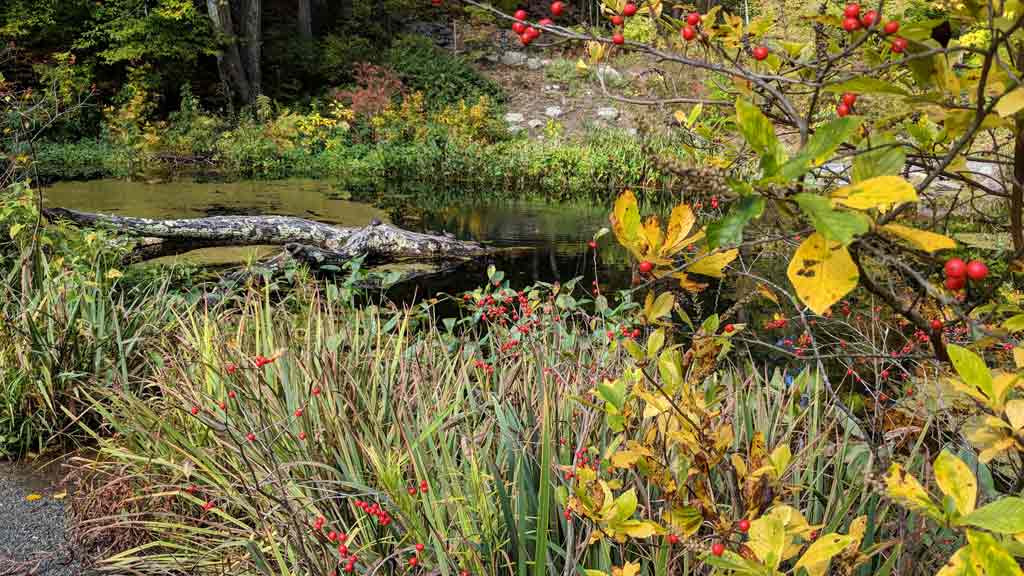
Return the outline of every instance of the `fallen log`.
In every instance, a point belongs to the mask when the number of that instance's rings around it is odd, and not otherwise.
[[[202,218],[161,220],[90,213],[62,208],[44,209],[44,215],[51,220],[65,220],[79,226],[100,228],[147,239],[133,257],[138,260],[187,251],[191,247],[269,245],[282,245],[294,257],[317,267],[324,265],[337,265],[358,256],[363,256],[370,262],[465,260],[491,254],[493,250],[473,241],[459,240],[449,236],[417,233],[376,221],[365,227],[339,227],[295,217],[281,216],[215,216]]]

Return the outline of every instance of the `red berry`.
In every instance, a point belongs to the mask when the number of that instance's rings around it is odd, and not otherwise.
[[[525,10],[519,9],[521,10],[517,10],[514,14],[514,18],[517,20],[522,21],[526,20],[527,16],[527,12]]]
[[[411,486],[408,488],[408,492],[410,496],[414,496],[416,495],[418,491],[416,487],[415,486]]]
[[[732,333],[735,329],[734,325],[732,324],[729,324],[725,325],[724,330],[727,333]]]
[[[545,26],[550,26],[554,24],[553,20],[549,18],[545,18],[538,21],[538,25]]]
[[[623,15],[627,17],[630,17],[636,14],[637,10],[637,5],[629,1],[624,7],[622,11]]]
[[[221,401],[218,405],[221,410],[226,410],[227,406],[225,402]]]
[[[899,21],[891,20],[885,24],[884,29],[884,33],[888,35],[895,34],[899,30],[900,26]]]
[[[521,35],[525,32],[526,28],[526,24],[519,21],[517,21],[512,24],[512,29],[516,34]]]
[[[295,410],[294,415],[297,417],[301,417],[303,414],[303,409],[301,408],[299,408]]]
[[[687,15],[686,22],[691,26],[696,26],[700,24],[702,19],[700,14],[696,12],[692,12]]]
[[[421,492],[426,493],[429,489],[429,485],[427,481],[423,479],[420,483],[420,488]]]
[[[521,43],[525,46],[530,44],[532,42],[533,38],[532,36],[525,32],[520,35],[520,39]]]
[[[758,46],[753,49],[752,54],[754,59],[758,61],[762,61],[766,59],[769,53],[768,47],[762,46]]]
[[[848,92],[842,95],[841,98],[842,103],[850,107],[853,107],[857,99],[857,94]]]
[[[431,0],[432,5],[436,7],[441,6],[442,4],[442,0]]]
[[[944,286],[951,291],[956,291],[963,288],[966,282],[965,277],[961,276],[957,277],[951,277],[953,276],[945,278]]]
[[[857,30],[861,27],[861,21],[854,17],[848,17],[843,20],[842,25],[843,29],[848,32],[853,32]]]
[[[683,38],[687,41],[692,41],[696,36],[696,32],[692,25],[687,24],[681,30],[681,34]]]
[[[857,18],[860,13],[860,6],[857,4],[848,4],[845,8],[844,12],[844,16],[850,18]]]
[[[641,334],[641,332],[639,328],[634,328],[631,333],[631,337],[635,339],[639,337]]]
[[[336,531],[330,531],[327,536],[327,538],[330,542],[334,542],[336,541],[338,536]]]
[[[958,258],[952,258],[945,263],[944,268],[944,272],[947,277],[963,277],[966,273],[966,265],[962,259]]]
[[[974,281],[980,281],[985,279],[988,274],[988,266],[979,260],[971,260],[966,266],[966,273],[969,278]]]
[[[625,39],[623,35],[620,33],[617,33],[613,34],[612,39],[613,44],[620,45],[624,44]]]
[[[850,114],[850,107],[844,103],[839,103],[836,108],[836,114],[840,117],[844,117]]]
[[[639,263],[638,268],[641,274],[649,274],[653,270],[654,266],[652,262],[648,261],[643,261]]]
[[[531,40],[536,38],[540,36],[540,31],[535,28],[529,25],[524,33],[524,34],[530,36]]]
[[[418,563],[418,558],[414,557],[413,557],[409,559],[408,564],[411,566],[416,566]]]
[[[251,433],[248,433],[246,437],[249,442],[253,442],[256,440],[256,436],[254,433],[250,432]]]
[[[615,26],[619,26],[623,25],[624,21],[624,18],[620,15],[613,15],[610,20],[613,25]]]
[[[877,24],[880,20],[879,13],[874,10],[870,10],[866,12],[862,19],[862,25],[866,28],[870,28]]]
[[[347,573],[350,573],[354,571],[354,564],[350,562],[349,562],[343,567],[343,571]]]
[[[420,543],[415,544],[415,549],[417,553],[422,552],[425,548],[424,544]]]
[[[321,389],[318,387],[314,387],[312,390],[312,394],[315,396],[319,396],[321,392]]]
[[[897,38],[892,41],[891,46],[892,52],[897,53],[901,53],[905,51],[908,46],[908,41],[903,38]]]
[[[741,532],[745,533],[749,531],[750,525],[750,521],[747,519],[741,519],[738,523],[738,528]]]
[[[232,390],[228,392],[228,396],[231,400],[232,399],[236,398],[236,392]]]
[[[198,406],[193,406],[191,409],[191,414],[194,415],[198,415],[198,414],[200,411],[200,407]]]
[[[722,542],[717,542],[712,545],[711,550],[712,555],[719,557],[723,555],[725,551],[725,546]]]
[[[588,242],[588,246],[592,249],[596,249],[597,247],[597,242],[594,240],[592,240]]]
[[[930,324],[933,331],[941,331],[943,328],[943,323],[941,320],[937,319],[933,319]]]
[[[556,17],[561,16],[564,12],[565,5],[564,2],[556,1],[551,4],[550,9],[552,15]]]
[[[301,440],[305,440],[307,436],[305,432],[303,431],[302,431],[298,434],[298,438]]]

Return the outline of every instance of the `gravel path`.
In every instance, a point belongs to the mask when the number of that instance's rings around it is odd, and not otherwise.
[[[21,576],[25,575],[54,576],[77,576],[84,573],[74,559],[66,539],[64,507],[62,501],[52,498],[56,490],[53,475],[40,475],[29,473],[22,466],[0,462],[0,576]],[[41,499],[30,501],[27,497],[32,494],[42,495]]]

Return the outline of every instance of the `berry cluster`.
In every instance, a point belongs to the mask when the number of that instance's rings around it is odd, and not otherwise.
[[[961,289],[966,285],[967,279],[974,281],[982,281],[988,276],[988,268],[986,264],[978,260],[973,260],[965,264],[963,260],[959,258],[952,258],[945,263],[944,268],[945,279],[944,286],[951,291],[957,291]]]

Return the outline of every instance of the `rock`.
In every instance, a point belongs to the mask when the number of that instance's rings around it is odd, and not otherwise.
[[[544,86],[542,90],[544,92],[559,92],[561,89],[560,85],[556,84],[549,84]]]
[[[561,107],[555,106],[550,106],[545,109],[545,115],[551,118],[558,118],[563,115],[563,111]]]
[[[612,67],[606,64],[598,66],[596,73],[598,78],[607,83],[618,83],[622,81],[623,77],[621,73]]]
[[[541,127],[545,125],[545,121],[538,119],[533,119],[528,122],[528,126],[532,129],[536,129]]]
[[[619,116],[619,112],[616,108],[612,107],[602,107],[597,110],[596,114],[598,118],[602,120],[611,121],[616,120]]]
[[[526,129],[521,125],[517,124],[508,127],[509,132],[514,134],[522,131]]]
[[[496,63],[500,62],[500,56],[496,54],[492,53],[489,53],[484,56],[485,60],[491,63]]]
[[[509,66],[521,66],[526,64],[528,59],[525,53],[516,51],[506,51],[501,57],[502,64]]]
[[[511,124],[517,124],[523,122],[525,118],[523,114],[514,112],[510,112],[505,114],[504,119],[506,123]]]
[[[527,59],[526,66],[531,70],[537,70],[542,69],[544,65],[542,60],[538,58],[532,57]]]

